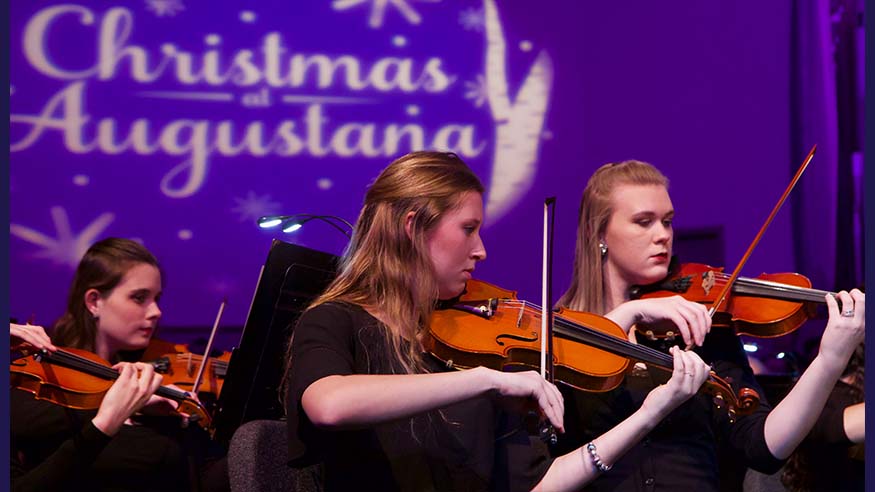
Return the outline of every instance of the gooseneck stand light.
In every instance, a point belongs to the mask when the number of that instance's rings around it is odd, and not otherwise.
[[[318,220],[327,223],[342,233],[350,240],[353,226],[350,222],[338,216],[301,213],[299,214],[262,216],[257,221],[258,226],[264,229],[280,227],[285,233],[292,233],[300,229],[308,222],[314,220]]]

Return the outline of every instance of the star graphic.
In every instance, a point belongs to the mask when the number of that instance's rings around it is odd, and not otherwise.
[[[240,222],[255,221],[260,217],[268,215],[277,215],[281,204],[273,201],[269,195],[258,196],[254,191],[249,191],[245,198],[234,198],[236,204],[231,210],[237,215]]]
[[[338,11],[347,10],[364,3],[371,3],[371,7],[368,25],[374,29],[382,27],[386,10],[390,5],[395,7],[402,15],[406,20],[412,24],[417,24],[421,23],[422,18],[418,13],[408,2],[410,0],[334,0],[332,4],[332,8]],[[435,3],[441,0],[418,0],[421,2]]]
[[[180,0],[146,0],[147,10],[150,10],[154,12],[156,16],[160,17],[167,16],[174,16],[179,12],[186,9]]]
[[[106,229],[115,218],[114,214],[107,212],[100,215],[89,224],[78,236],[73,234],[67,212],[63,207],[55,206],[50,209],[56,232],[56,237],[51,237],[36,230],[19,224],[10,224],[10,230],[11,234],[42,248],[33,255],[38,258],[47,258],[52,260],[57,264],[65,265],[75,269],[87,250]]]
[[[484,75],[477,75],[475,81],[467,81],[464,83],[466,92],[465,92],[464,97],[471,100],[475,107],[482,107],[486,102],[488,97],[488,93],[486,81]]]

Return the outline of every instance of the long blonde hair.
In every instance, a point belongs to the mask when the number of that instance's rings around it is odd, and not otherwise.
[[[599,248],[599,239],[604,233],[613,212],[611,197],[613,191],[617,186],[625,184],[640,185],[661,185],[668,188],[669,181],[662,173],[649,163],[635,160],[628,160],[618,163],[609,163],[602,166],[590,177],[582,196],[579,212],[578,229],[572,280],[570,286],[557,303],[557,306],[599,314],[607,312],[603,266],[605,258]]]
[[[420,343],[427,328],[439,292],[426,242],[427,235],[445,214],[459,205],[461,195],[466,192],[483,193],[484,189],[478,178],[459,157],[452,153],[421,151],[408,154],[392,162],[377,178],[368,190],[349,245],[340,266],[338,276],[310,308],[333,300],[359,305],[378,315],[386,330],[387,347],[405,373],[424,372]],[[409,235],[406,229],[407,216],[413,214]]]

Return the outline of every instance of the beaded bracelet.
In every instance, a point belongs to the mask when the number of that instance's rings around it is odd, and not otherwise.
[[[593,463],[600,472],[606,472],[610,470],[612,466],[604,464],[601,459],[597,452],[595,444],[592,442],[590,442],[585,445],[585,447],[589,454]]]

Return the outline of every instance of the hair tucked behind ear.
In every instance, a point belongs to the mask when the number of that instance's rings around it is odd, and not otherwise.
[[[120,282],[126,273],[136,264],[148,264],[160,269],[157,259],[141,244],[128,239],[114,238],[107,238],[96,243],[90,247],[81,260],[75,273],[69,293],[66,311],[54,325],[52,336],[53,341],[56,345],[83,349],[91,351],[95,350],[96,323],[85,302],[85,293],[94,288],[103,297],[107,296]]]
[[[557,303],[557,307],[565,307],[576,310],[602,314],[606,313],[605,284],[603,272],[603,257],[599,249],[599,239],[604,233],[613,211],[611,203],[611,195],[614,188],[622,184],[645,185],[659,185],[668,187],[669,181],[660,171],[650,164],[635,160],[629,160],[618,163],[611,163],[601,166],[588,181],[580,203],[576,247],[572,278],[570,286]]]

